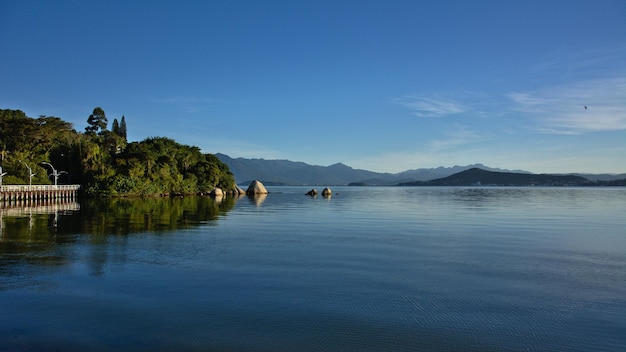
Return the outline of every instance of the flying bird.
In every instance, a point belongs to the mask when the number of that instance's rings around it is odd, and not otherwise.
[[[588,107],[586,106],[584,106],[584,108],[586,111]]]

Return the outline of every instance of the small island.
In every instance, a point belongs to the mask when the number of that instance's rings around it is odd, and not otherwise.
[[[626,186],[626,179],[615,180],[611,181],[591,181],[581,176],[571,175],[538,174],[524,173],[498,172],[485,170],[478,168],[473,168],[442,178],[435,179],[427,181],[420,181],[401,183],[398,186],[515,186],[542,186],[546,187],[573,186]]]

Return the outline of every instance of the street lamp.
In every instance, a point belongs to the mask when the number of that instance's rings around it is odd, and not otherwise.
[[[1,171],[3,171],[1,165],[0,168],[0,190],[2,187],[2,180],[3,176],[4,176],[8,173],[4,172]]]
[[[47,162],[43,162],[40,164],[44,164],[50,166],[52,170],[52,173],[47,177],[49,178],[50,176],[54,176],[54,185],[57,186],[57,181],[60,175],[64,173],[67,174],[67,172],[66,171],[62,171],[58,172],[57,171],[53,166],[53,165]]]
[[[26,163],[21,160],[19,161],[21,162],[28,168],[29,172],[29,186],[32,186],[32,177],[37,173],[33,173],[32,170]]]

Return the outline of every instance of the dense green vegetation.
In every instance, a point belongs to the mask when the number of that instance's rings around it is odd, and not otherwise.
[[[167,194],[191,194],[208,192],[216,187],[226,190],[233,190],[236,182],[228,167],[212,154],[202,153],[198,147],[179,144],[171,139],[163,137],[151,137],[139,142],[127,142],[126,120],[124,116],[120,120],[114,119],[111,130],[107,130],[108,120],[103,109],[96,107],[87,119],[87,126],[84,133],[76,131],[71,124],[53,116],[28,117],[20,110],[0,110],[0,165],[7,174],[3,179],[3,184],[54,184],[51,168],[42,162],[51,163],[59,173],[58,184],[81,184],[85,193],[91,195],[144,195]]]

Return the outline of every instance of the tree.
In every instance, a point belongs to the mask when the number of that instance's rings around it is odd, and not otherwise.
[[[127,132],[126,123],[124,115],[123,115],[120,122],[119,129],[119,135],[125,139],[127,139]]]
[[[29,184],[30,178],[25,163],[34,168],[33,184],[49,184],[48,173],[39,163],[48,162],[67,172],[72,181],[83,185],[85,193],[93,195],[122,194],[146,195],[153,194],[206,193],[214,187],[233,189],[236,181],[226,165],[213,155],[203,154],[198,147],[180,144],[166,137],[152,137],[140,142],[127,144],[125,118],[121,117],[121,122],[114,121],[112,131],[106,130],[106,118],[102,108],[95,108],[88,121],[87,133],[80,133],[73,129],[71,124],[57,117],[41,115],[37,118],[29,118],[23,111],[0,109],[0,158],[3,169],[11,173],[4,178],[5,184]]]
[[[104,111],[101,107],[96,107],[93,111],[91,115],[88,117],[87,122],[90,125],[85,128],[85,130],[88,134],[92,134],[101,133],[107,129],[108,120],[107,119]]]
[[[116,118],[113,120],[112,127],[111,131],[119,136],[121,136],[120,133],[120,129],[118,120]]]
[[[100,134],[103,136],[102,144],[107,152],[111,155],[120,154],[126,146],[126,140],[117,134],[112,131],[104,131]]]

